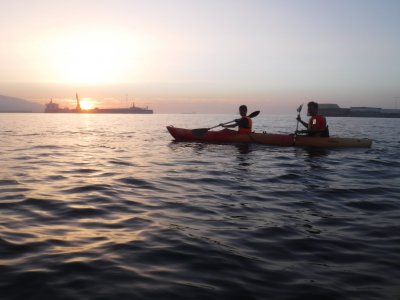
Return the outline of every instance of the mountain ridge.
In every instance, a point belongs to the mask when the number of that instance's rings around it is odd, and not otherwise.
[[[6,96],[4,95],[0,95],[0,112],[41,112],[45,111],[43,105],[26,100],[21,98]]]

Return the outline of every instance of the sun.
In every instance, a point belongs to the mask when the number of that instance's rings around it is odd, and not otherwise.
[[[85,110],[89,110],[94,108],[94,106],[92,100],[88,98],[87,98],[80,100],[80,105],[81,109]]]

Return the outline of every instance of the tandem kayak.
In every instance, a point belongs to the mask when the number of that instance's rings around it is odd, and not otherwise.
[[[178,128],[171,126],[167,126],[167,129],[176,141],[186,141],[216,143],[254,143],[277,146],[290,147],[288,146],[309,147],[336,148],[340,147],[349,148],[367,148],[372,146],[372,140],[364,138],[360,139],[356,138],[328,137],[313,137],[290,134],[258,133],[244,134],[240,134],[236,131],[226,129],[218,131],[208,131],[202,134],[196,134],[196,131],[190,129]]]

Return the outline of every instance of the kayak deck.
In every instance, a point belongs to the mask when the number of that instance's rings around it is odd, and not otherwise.
[[[372,140],[364,138],[360,139],[356,138],[328,137],[313,137],[289,134],[260,133],[240,134],[236,131],[226,129],[219,131],[207,131],[201,134],[196,134],[196,132],[190,129],[178,128],[171,126],[167,126],[167,129],[176,141],[186,141],[216,143],[256,143],[266,145],[289,147],[295,146],[304,147],[341,148],[367,148],[372,146]]]

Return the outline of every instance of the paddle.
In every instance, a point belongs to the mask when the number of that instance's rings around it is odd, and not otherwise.
[[[208,132],[208,131],[217,127],[227,125],[227,124],[235,122],[237,120],[233,120],[228,122],[220,124],[219,124],[215,126],[208,128],[203,128],[193,129],[192,131],[193,135],[199,136],[203,135]],[[248,116],[248,117],[253,118],[259,115],[260,111],[255,111],[249,115]]]
[[[296,138],[298,134],[299,133],[301,133],[298,130],[299,121],[300,117],[300,113],[302,109],[303,104],[301,104],[297,109],[298,115],[297,119],[297,123],[296,130],[293,137],[293,144],[294,146],[296,142]]]
[[[301,104],[297,109],[298,115],[297,120],[298,118],[297,123],[295,134],[296,133],[297,135],[299,122],[300,114],[300,113],[302,109],[303,104]]]

